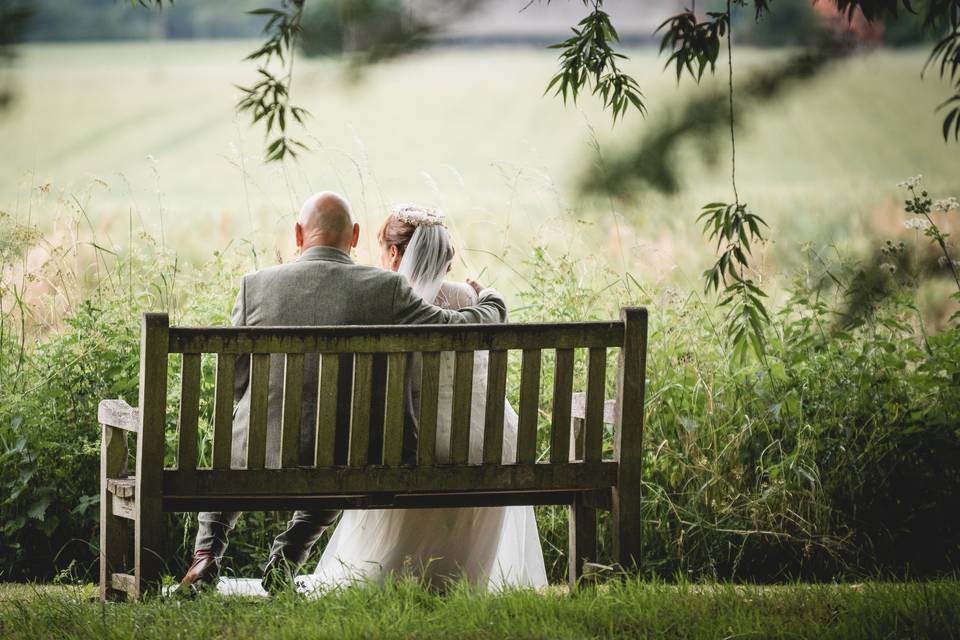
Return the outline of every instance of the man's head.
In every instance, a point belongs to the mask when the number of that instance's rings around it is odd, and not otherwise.
[[[295,228],[297,247],[302,251],[317,246],[327,246],[339,249],[347,253],[357,245],[359,237],[359,225],[354,222],[349,203],[341,195],[328,191],[317,193],[308,198],[300,210]]]

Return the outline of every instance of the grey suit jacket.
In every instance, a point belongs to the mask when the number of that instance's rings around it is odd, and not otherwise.
[[[498,293],[491,289],[482,291],[477,306],[458,310],[450,310],[429,304],[415,294],[402,275],[383,269],[356,264],[342,251],[329,247],[313,247],[302,254],[297,261],[265,269],[243,277],[232,317],[233,326],[297,326],[491,323],[506,321],[506,305]],[[240,356],[237,361],[235,393],[238,400],[233,422],[232,463],[235,468],[245,466],[250,402],[249,375],[249,356]],[[267,467],[279,467],[284,360],[282,353],[271,356],[267,443]],[[300,432],[301,464],[312,464],[318,375],[318,357],[307,356],[305,365],[302,420]],[[343,461],[346,445],[344,429],[349,422],[350,374],[353,368],[350,356],[341,357],[339,397],[337,459]],[[374,392],[382,374],[382,365],[374,369]],[[375,406],[371,422],[377,421],[377,411]],[[408,405],[408,424],[411,417]]]

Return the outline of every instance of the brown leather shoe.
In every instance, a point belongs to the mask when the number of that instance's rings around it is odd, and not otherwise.
[[[185,592],[195,592],[214,585],[218,579],[220,570],[219,561],[210,551],[200,550],[195,553],[193,557],[193,562],[180,583],[180,591]]]

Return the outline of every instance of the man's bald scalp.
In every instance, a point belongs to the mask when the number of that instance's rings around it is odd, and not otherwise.
[[[298,222],[302,228],[304,236],[313,239],[319,244],[330,246],[338,246],[349,240],[352,233],[354,223],[351,209],[349,204],[343,196],[331,191],[325,191],[314,194],[306,200],[298,216]]]

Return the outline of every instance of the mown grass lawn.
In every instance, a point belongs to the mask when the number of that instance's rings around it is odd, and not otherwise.
[[[351,589],[310,602],[292,594],[272,600],[208,597],[188,602],[155,599],[136,604],[101,604],[95,600],[93,587],[59,587],[9,584],[0,586],[0,638],[19,638],[269,638],[588,638],[592,637],[663,638],[960,638],[960,582],[952,580],[930,582],[765,586],[723,585],[672,585],[631,580],[569,594],[564,588],[542,593],[518,591],[495,596],[478,594],[461,587],[443,596],[427,592],[412,581],[397,583],[381,589]]]

